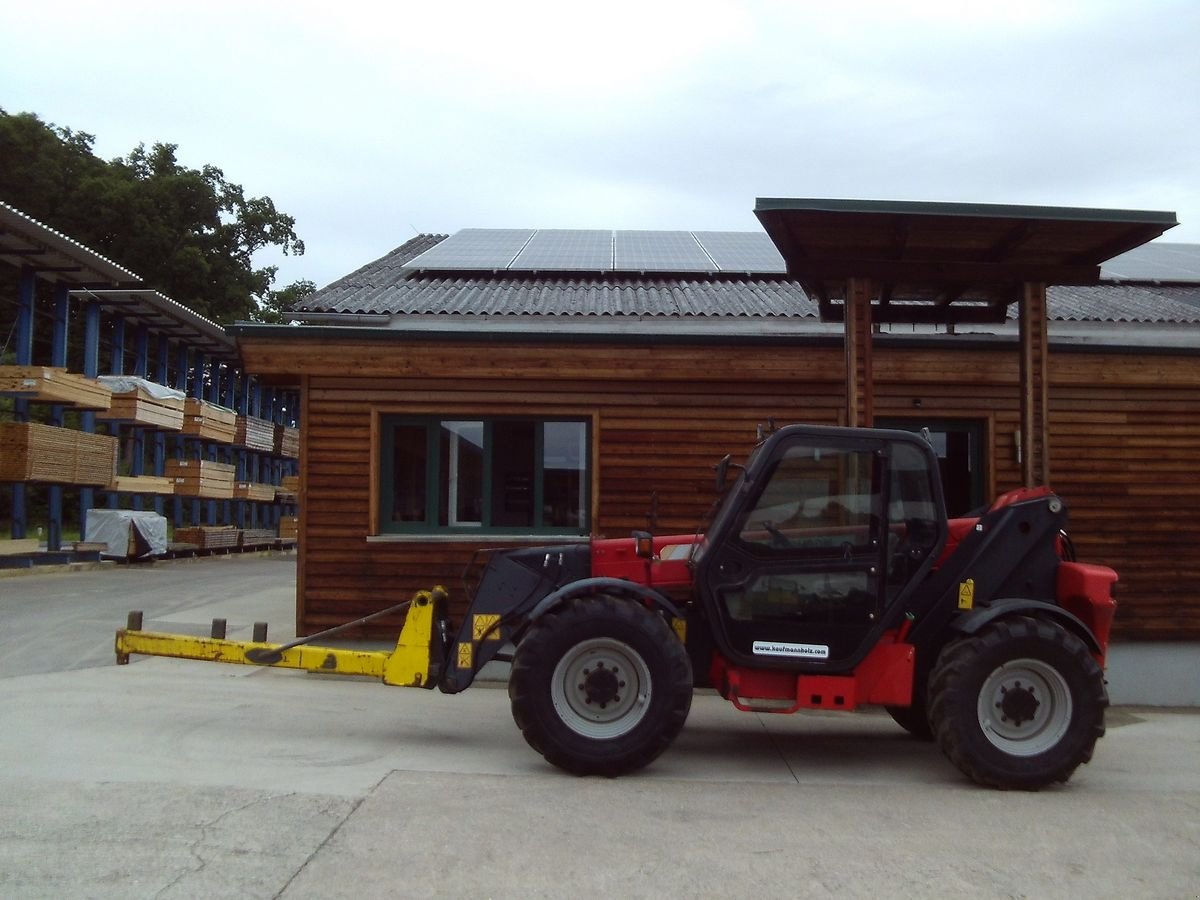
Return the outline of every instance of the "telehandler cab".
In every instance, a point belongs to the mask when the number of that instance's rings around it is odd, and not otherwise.
[[[1046,487],[1007,493],[976,517],[946,520],[936,456],[926,440],[909,432],[793,425],[776,430],[757,446],[731,487],[725,488],[730,458],[717,465],[719,499],[705,534],[661,536],[639,531],[631,538],[491,552],[477,579],[466,618],[457,629],[448,621],[444,588],[413,597],[396,648],[390,653],[312,647],[310,641],[396,611],[398,607],[285,645],[268,644],[261,626],[251,642],[224,640],[223,625],[209,639],[140,631],[140,612],[116,636],[118,663],[136,653],[378,676],[386,683],[462,692],[489,660],[510,660],[509,694],[514,718],[529,744],[552,763],[573,773],[617,775],[646,766],[670,745],[688,717],[694,686],[711,686],[741,710],[775,713],[881,705],[913,735],[935,739],[952,762],[975,782],[1001,788],[1035,789],[1065,780],[1093,754],[1108,703],[1103,673],[1117,574],[1109,568],[1074,562],[1063,502]]]

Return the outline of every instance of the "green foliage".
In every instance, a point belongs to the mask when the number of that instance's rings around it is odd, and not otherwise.
[[[179,164],[174,143],[139,144],[128,155],[106,162],[93,154],[94,136],[45,123],[33,113],[8,114],[0,108],[0,199],[80,242],[138,274],[150,286],[219,323],[260,318],[264,309],[278,321],[278,309],[271,313],[273,298],[294,288],[273,292],[276,266],[254,267],[253,254],[266,247],[278,247],[286,254],[303,255],[304,244],[295,233],[295,218],[279,211],[269,197],[246,197],[241,185],[227,181],[221,169],[208,164],[197,170]]]
[[[286,321],[285,313],[293,307],[296,302],[316,290],[316,284],[310,280],[300,279],[278,291],[273,290],[268,292],[255,316],[256,321],[271,323],[281,323]]]

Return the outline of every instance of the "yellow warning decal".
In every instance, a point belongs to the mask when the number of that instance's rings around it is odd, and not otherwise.
[[[973,579],[968,579],[960,583],[959,587],[958,604],[958,609],[972,609],[974,604],[975,583]]]
[[[458,643],[458,660],[457,664],[459,669],[472,669],[473,648],[472,644],[464,642]]]
[[[500,619],[499,614],[475,614],[473,618],[473,640],[478,641],[485,639],[497,641],[501,640],[500,628],[496,627]]]
[[[672,618],[671,623],[673,629],[678,638],[681,642],[686,644],[687,634],[687,621],[683,618]]]

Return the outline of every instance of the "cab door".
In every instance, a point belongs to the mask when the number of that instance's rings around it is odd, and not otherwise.
[[[907,526],[903,517],[919,510],[920,517],[933,521],[937,515],[924,452],[907,445],[905,467],[926,480],[910,500],[900,496],[914,491],[893,474],[887,441],[814,428],[780,436],[744,477],[739,498],[715,524],[696,574],[723,651],[740,664],[767,667],[839,668],[855,665],[870,636],[882,628],[884,613],[937,542],[937,527],[928,528],[916,545],[905,541]],[[899,482],[894,504],[888,501],[891,481]]]

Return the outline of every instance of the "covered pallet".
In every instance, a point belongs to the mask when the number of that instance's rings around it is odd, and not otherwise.
[[[234,442],[236,431],[237,413],[231,409],[194,398],[185,399],[183,433],[211,441],[230,444]]]
[[[50,483],[107,486],[116,477],[118,446],[117,438],[36,423],[1,422],[0,427],[0,481],[21,482],[25,481]]]
[[[108,410],[111,400],[111,391],[96,380],[79,374],[69,373],[65,368],[51,367],[5,365],[0,367],[0,395],[31,401],[72,406],[79,409],[98,410]]]
[[[198,526],[185,528],[176,528],[174,533],[175,543],[180,543],[192,545],[200,549],[220,549],[235,548],[239,545],[240,531],[236,526]]]
[[[163,554],[167,548],[167,523],[165,517],[150,511],[91,509],[87,513],[85,542],[105,545],[101,555],[120,558],[133,558]]]
[[[235,469],[233,465],[206,460],[167,460],[164,467],[164,475],[172,480],[175,495],[215,499],[232,499],[234,495]]]
[[[97,415],[99,419],[168,431],[181,431],[184,423],[185,392],[134,376],[100,376],[99,381],[112,390],[112,404],[108,411]]]
[[[267,420],[250,416],[237,415],[234,445],[250,450],[270,453],[274,452],[275,430],[274,424]]]

